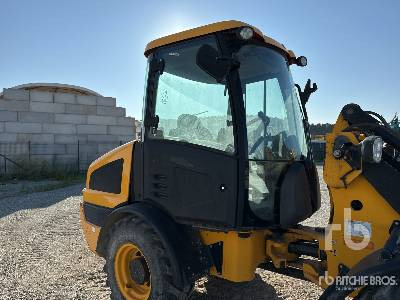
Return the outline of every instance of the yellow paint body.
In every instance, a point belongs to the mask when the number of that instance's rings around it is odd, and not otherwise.
[[[134,141],[123,145],[107,153],[96,160],[89,166],[86,181],[86,186],[83,190],[83,201],[92,204],[109,208],[113,208],[123,203],[128,201],[129,192],[133,145]],[[90,177],[93,172],[102,166],[121,158],[123,159],[123,166],[121,186],[121,194],[115,194],[93,190],[89,188]],[[82,229],[89,248],[92,252],[96,253],[97,244],[100,234],[101,228],[88,222],[84,214],[82,203],[80,205],[80,220]]]
[[[200,230],[202,240],[205,245],[209,245],[221,242],[223,243],[223,257],[222,272],[218,273],[214,265],[210,271],[211,274],[234,282],[250,281],[254,278],[255,270],[258,265],[266,260],[265,243],[266,234],[270,231],[262,230],[242,233],[235,231],[228,231],[228,232]],[[247,237],[241,237],[241,233],[244,236],[250,235]]]
[[[153,51],[157,48],[168,45],[178,42],[191,39],[198,37],[203,36],[221,31],[233,29],[243,27],[251,27],[254,31],[257,36],[267,44],[276,47],[285,53],[288,58],[296,58],[295,54],[290,50],[286,49],[282,44],[275,40],[269,37],[264,35],[259,29],[246,23],[238,21],[232,20],[230,21],[224,21],[206,25],[177,33],[170,35],[154,40],[147,44],[144,54],[147,56]]]
[[[331,223],[340,225],[341,230],[334,230],[327,228],[327,232],[332,235],[332,249],[326,251],[326,258],[318,262],[309,260],[297,265],[302,269],[305,278],[326,288],[326,283],[318,279],[326,270],[328,275],[334,277],[338,275],[339,263],[351,268],[363,258],[375,251],[383,247],[389,236],[389,229],[393,221],[400,218],[400,216],[362,175],[362,170],[352,170],[351,166],[343,159],[334,159],[333,154],[333,144],[338,135],[346,136],[354,145],[360,142],[354,133],[342,132],[349,125],[340,115],[332,133],[327,135],[327,152],[324,170],[324,178],[328,186],[331,200],[332,216]],[[246,239],[239,236],[239,232],[232,231],[226,232],[201,231],[203,242],[207,245],[222,242],[224,246],[223,251],[222,273],[218,273],[214,266],[211,270],[211,274],[234,282],[253,280],[256,267],[262,262],[271,261],[276,268],[284,268],[297,260],[298,256],[287,251],[289,243],[301,240],[312,241],[317,241],[321,250],[326,250],[330,243],[325,241],[325,235],[311,228],[289,229],[277,239],[272,237],[272,232],[268,230],[249,231],[250,237]],[[344,209],[351,209],[351,200],[360,200],[364,207],[358,211],[351,211],[351,220],[371,223],[372,233],[370,241],[364,249],[356,250],[349,247],[346,243],[345,238],[357,243],[361,242],[361,238],[348,236],[345,234]]]
[[[338,268],[339,264],[343,264],[350,268],[352,267],[363,258],[373,252],[383,247],[389,236],[389,229],[393,221],[400,219],[400,216],[389,204],[362,175],[362,170],[357,170],[351,171],[351,167],[342,159],[335,159],[333,155],[333,144],[336,137],[340,135],[348,137],[353,144],[357,144],[360,142],[357,138],[354,133],[342,132],[349,125],[340,114],[332,133],[326,136],[326,157],[324,169],[324,179],[328,186],[331,200],[331,208],[334,212],[332,218],[332,224],[340,224],[342,230],[331,230],[328,232],[332,234],[332,250],[326,251],[327,256],[328,272],[330,276],[336,276],[338,273]],[[359,250],[354,250],[348,247],[345,242],[344,213],[344,209],[351,209],[351,200],[360,200],[364,207],[358,211],[351,210],[351,220],[358,221],[367,222],[371,224],[372,232],[370,241],[365,249]],[[361,243],[361,238],[357,237],[347,237],[357,243]]]
[[[107,153],[96,160],[90,165],[87,172],[86,187],[83,191],[83,195],[84,201],[93,204],[109,208],[113,208],[127,201],[128,201],[130,182],[133,148],[134,140],[121,146]],[[111,162],[123,158],[123,166],[121,188],[121,194],[115,194],[99,191],[93,190],[89,188],[89,183],[91,175],[94,171],[103,166]]]
[[[80,220],[82,231],[83,233],[89,249],[94,253],[97,254],[96,250],[99,236],[101,228],[92,224],[87,221],[84,215],[82,203],[80,205]]]
[[[148,299],[151,292],[151,274],[148,280],[142,284],[135,282],[132,278],[130,272],[130,265],[132,261],[138,259],[145,258],[139,247],[129,241],[120,247],[117,251],[115,258],[114,269],[115,275],[115,279],[121,293],[125,299],[145,300]],[[129,286],[129,288],[125,287]],[[146,263],[147,266],[147,260]]]

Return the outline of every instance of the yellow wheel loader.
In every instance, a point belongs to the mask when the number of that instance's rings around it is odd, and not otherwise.
[[[307,58],[295,54],[254,27],[238,21],[224,21],[160,38],[148,44],[144,54],[148,60],[144,101],[142,134],[140,139],[121,146],[102,156],[90,165],[80,208],[83,231],[90,250],[106,259],[105,270],[113,299],[188,299],[196,280],[207,275],[235,282],[251,281],[257,267],[310,281],[326,289],[320,299],[343,299],[348,296],[364,299],[400,299],[397,276],[400,269],[399,243],[400,233],[400,165],[393,153],[400,150],[400,140],[380,115],[363,110],[356,104],[346,105],[341,112],[332,132],[326,136],[326,158],[324,166],[324,177],[329,189],[331,204],[330,220],[326,228],[307,227],[300,224],[320,208],[319,180],[312,153],[306,105],[311,94],[318,87],[308,82],[303,90],[292,82],[290,66],[306,66]]]

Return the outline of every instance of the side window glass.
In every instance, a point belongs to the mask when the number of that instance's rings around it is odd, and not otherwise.
[[[123,159],[119,159],[114,161],[113,161],[104,165],[93,172],[90,177],[89,184],[89,189],[110,193],[117,194],[121,194],[121,186],[123,166]]]
[[[229,96],[224,84],[218,84],[215,80],[196,65],[196,56],[198,48],[205,42],[197,42],[191,46],[187,43],[181,50],[177,47],[164,54],[165,67],[164,72],[160,75],[158,83],[155,113],[159,118],[158,130],[150,137],[154,138],[178,141],[200,145],[232,153],[234,149],[234,139],[232,121],[229,103]]]

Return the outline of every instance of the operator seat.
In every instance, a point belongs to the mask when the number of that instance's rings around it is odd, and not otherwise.
[[[175,137],[183,138],[189,140],[193,139],[202,140],[212,140],[213,138],[212,134],[207,128],[203,126],[200,120],[197,116],[189,114],[181,114],[177,120],[177,128],[170,130],[169,135]]]

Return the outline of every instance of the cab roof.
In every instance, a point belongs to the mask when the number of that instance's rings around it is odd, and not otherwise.
[[[221,31],[243,27],[249,27],[253,29],[256,35],[259,39],[263,40],[266,44],[274,46],[278,48],[286,54],[288,58],[296,58],[295,54],[290,50],[286,49],[282,44],[275,40],[269,37],[264,35],[259,29],[246,23],[239,21],[233,20],[225,21],[214,23],[199,27],[180,32],[156,39],[147,44],[146,48],[144,53],[146,57],[157,48],[174,43],[194,38]]]

